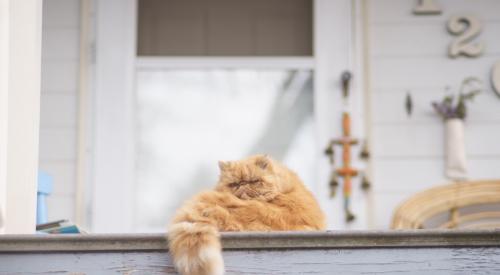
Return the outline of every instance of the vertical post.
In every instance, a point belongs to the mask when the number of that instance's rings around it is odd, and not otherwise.
[[[0,0],[0,202],[3,224],[0,228],[0,233],[35,233],[38,152],[41,66],[41,46],[42,0]]]
[[[96,4],[96,56],[94,102],[95,102],[94,121],[93,191],[91,227],[93,232],[106,233],[113,233],[129,232],[133,230],[135,169],[134,134],[134,106],[135,102],[134,89],[136,46],[136,20],[137,0],[98,0]]]
[[[367,0],[356,0],[358,9],[356,11],[359,18],[356,30],[358,34],[357,40],[360,45],[358,48],[358,54],[359,58],[358,63],[363,80],[360,86],[363,91],[363,104],[364,116],[363,116],[366,144],[370,150],[373,150],[372,109],[371,74],[370,43],[370,7],[369,5],[374,3]],[[375,219],[374,194],[370,189],[366,194],[366,206],[367,228],[374,229]],[[370,157],[365,168],[365,174],[369,179],[373,180],[373,157]]]
[[[8,67],[9,45],[8,41],[9,27],[9,1],[4,0],[0,0],[0,234],[5,231],[5,222],[6,196],[6,188],[7,176],[6,172],[7,166],[7,132],[8,98],[7,94],[8,88]]]
[[[94,23],[91,19],[95,4],[93,0],[80,0],[80,32],[79,73],[78,104],[78,115],[77,126],[78,124],[77,151],[76,179],[75,194],[76,192],[75,202],[75,223],[85,228],[89,228],[88,213],[87,207],[91,198],[90,193],[91,187],[89,183],[91,166],[89,161],[91,154],[92,131],[91,126],[91,89],[93,80],[92,75],[93,68],[91,50],[91,42],[94,34],[92,28]]]

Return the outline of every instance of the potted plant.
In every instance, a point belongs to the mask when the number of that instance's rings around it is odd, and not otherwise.
[[[464,133],[464,122],[467,116],[467,102],[472,101],[475,96],[481,91],[480,85],[481,81],[474,77],[470,77],[463,80],[458,96],[452,95],[447,95],[439,102],[431,102],[434,109],[443,119],[445,123],[445,148],[446,158],[445,175],[453,180],[463,180],[467,178],[466,159]],[[474,87],[474,83],[479,84]]]

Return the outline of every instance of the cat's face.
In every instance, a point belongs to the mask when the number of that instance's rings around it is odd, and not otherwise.
[[[277,196],[283,189],[282,182],[279,177],[278,168],[274,161],[267,156],[263,155],[257,155],[238,161],[224,162],[220,161],[219,165],[221,172],[219,182],[216,188],[222,191],[227,191],[242,199],[253,199],[267,201],[271,200]]]

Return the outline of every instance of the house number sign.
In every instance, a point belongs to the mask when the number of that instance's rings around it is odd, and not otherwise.
[[[485,47],[484,41],[473,41],[481,34],[482,25],[480,21],[477,17],[470,15],[460,15],[458,16],[452,16],[447,23],[447,28],[450,33],[458,37],[453,40],[449,46],[448,53],[451,58],[456,58],[460,56],[471,58],[477,57],[483,54]],[[417,15],[432,15],[441,14],[442,10],[435,0],[417,0],[417,3],[412,12]],[[500,96],[500,60],[493,65],[491,72],[491,83],[493,90],[499,98]]]
[[[475,38],[480,35],[481,29],[481,23],[476,17],[468,15],[462,16],[454,16],[449,19],[447,26],[448,30],[451,34],[459,36],[450,44],[449,53],[450,57],[455,58],[461,55],[472,57],[476,57],[482,54],[484,50],[484,44],[482,41],[476,42],[471,41]]]

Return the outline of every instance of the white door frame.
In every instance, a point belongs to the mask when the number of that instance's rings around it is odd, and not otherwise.
[[[91,217],[90,224],[92,232],[104,233],[109,232],[132,232],[133,207],[135,171],[134,132],[134,103],[136,39],[136,24],[137,0],[100,0],[95,2],[96,8],[95,74],[93,100],[93,140],[92,173],[90,177],[92,181]]]
[[[318,126],[317,130],[319,146],[326,145],[331,136],[339,136],[341,111],[344,107],[342,103],[339,78],[342,72],[348,68],[354,74],[350,109],[353,122],[353,132],[358,136],[363,136],[362,73],[359,66],[361,53],[358,36],[353,34],[354,22],[360,22],[359,13],[353,11],[353,2],[359,4],[361,0],[314,0],[314,56],[303,58],[270,57],[256,58],[240,57],[218,58],[136,58],[136,44],[137,0],[97,0],[96,83],[94,98],[95,109],[94,128],[93,188],[92,217],[92,232],[133,232],[135,175],[134,151],[135,125],[134,113],[135,71],[139,68],[181,68],[208,67],[287,68],[297,66],[301,68],[312,68],[315,72],[314,78],[315,100],[315,117]],[[344,228],[341,197],[331,201],[328,197],[328,163],[322,152],[324,148],[318,148],[318,167],[320,175],[316,186],[313,191],[317,194],[323,209],[329,214],[330,228]],[[366,218],[363,202],[354,200],[353,204],[358,215],[358,220],[351,227],[364,227]]]

